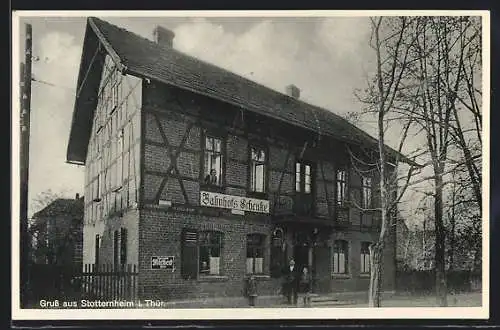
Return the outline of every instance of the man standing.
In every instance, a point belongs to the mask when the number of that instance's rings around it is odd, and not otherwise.
[[[289,305],[290,304],[297,304],[298,292],[297,293],[298,288],[299,278],[298,270],[293,259],[290,259],[289,266],[285,269],[284,273],[285,277],[285,287]]]

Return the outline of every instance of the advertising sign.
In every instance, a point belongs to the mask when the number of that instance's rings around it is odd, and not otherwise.
[[[174,271],[175,269],[175,257],[173,256],[152,256],[151,259],[151,269],[162,269]]]

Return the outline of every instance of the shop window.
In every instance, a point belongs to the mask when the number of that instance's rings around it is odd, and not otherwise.
[[[265,236],[260,234],[251,234],[247,236],[247,247],[246,270],[246,274],[263,274],[264,254],[264,248]]]
[[[360,268],[360,272],[363,274],[369,274],[370,272],[370,254],[369,247],[371,243],[369,242],[361,242],[361,250],[360,261],[361,263]]]
[[[221,266],[220,263],[221,258],[222,242],[222,235],[220,232],[210,231],[206,231],[204,232],[200,232],[198,237],[199,245],[199,264],[200,274],[205,275],[219,275]]]
[[[346,191],[347,183],[347,173],[345,169],[340,169],[336,171],[336,201],[337,205],[342,206],[344,206],[347,199]]]
[[[253,192],[265,192],[266,186],[266,153],[263,148],[255,147],[250,147],[250,190]]]
[[[222,185],[223,167],[222,140],[223,139],[215,137],[209,136],[205,136],[204,157],[204,183],[207,185],[220,186]]]
[[[221,275],[221,262],[222,250],[223,234],[215,231],[207,231],[197,232],[196,230],[186,229],[182,231],[181,265],[181,274],[184,279],[195,279],[198,275]]]
[[[362,187],[363,203],[363,207],[367,209],[372,207],[372,179],[369,177],[362,177]]]
[[[337,240],[334,242],[333,261],[333,274],[348,274],[348,242],[343,240]]]

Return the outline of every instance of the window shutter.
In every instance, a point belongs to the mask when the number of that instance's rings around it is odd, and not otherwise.
[[[114,231],[113,244],[113,266],[117,269],[119,261],[119,231],[117,230]]]
[[[127,229],[125,228],[121,228],[121,238],[120,245],[121,243],[120,250],[120,254],[121,264],[124,265],[127,263]]]
[[[193,279],[197,278],[198,266],[198,231],[189,229],[184,229],[182,232],[181,243],[182,241],[181,254],[181,275],[183,279]]]

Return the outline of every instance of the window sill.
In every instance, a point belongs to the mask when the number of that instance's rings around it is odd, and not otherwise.
[[[349,274],[332,274],[331,277],[333,279],[350,279],[351,277],[351,275]]]
[[[246,196],[248,197],[260,199],[268,199],[268,193],[266,192],[261,192],[247,191]]]
[[[271,279],[271,277],[270,275],[260,274],[254,274],[253,275],[254,278],[259,281],[267,281]],[[252,274],[246,274],[247,280]]]
[[[218,275],[200,275],[199,279],[198,277],[198,282],[224,282],[228,280],[228,276]]]
[[[363,278],[370,278],[370,274],[368,273],[362,273],[358,275],[360,276],[358,277]]]
[[[203,190],[213,192],[217,192],[221,193],[224,191],[224,187],[222,186],[217,185],[213,185],[202,183],[200,185],[200,190]]]

